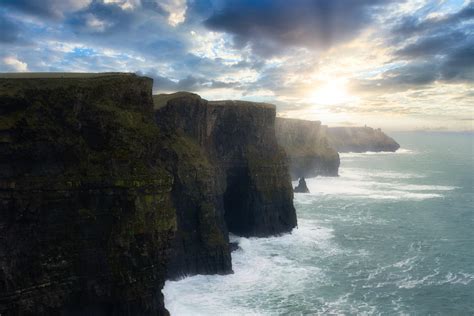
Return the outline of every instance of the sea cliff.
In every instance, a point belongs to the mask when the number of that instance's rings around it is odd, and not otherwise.
[[[166,279],[192,274],[228,273],[232,271],[228,231],[245,236],[267,236],[289,232],[296,224],[296,216],[292,201],[293,195],[285,153],[277,144],[275,136],[275,107],[267,104],[229,101],[209,102],[196,95],[180,94],[152,99],[152,79],[129,74],[110,73],[106,74],[46,74],[0,75],[0,215],[0,313],[7,315],[91,314],[96,315],[166,315],[161,289]]]
[[[366,126],[364,127],[329,127],[327,133],[328,139],[330,146],[334,147],[339,152],[365,152],[369,151],[374,152],[381,152],[383,151],[394,152],[400,148],[400,145],[392,138],[388,136],[379,129],[374,129]]]
[[[154,97],[158,125],[167,130],[194,139],[206,154],[216,173],[218,187],[218,194],[222,194],[222,204],[225,221],[230,232],[244,236],[266,236],[279,234],[291,231],[296,225],[296,214],[292,203],[293,195],[286,157],[282,148],[278,146],[275,135],[275,106],[270,104],[238,101],[208,101],[194,94],[180,92],[172,95],[159,95]]]
[[[173,175],[167,171],[168,162],[160,154],[171,142],[163,138],[152,118],[151,79],[128,74],[38,75],[14,77],[0,76],[0,224],[0,314],[6,315],[90,314],[99,315],[154,315],[166,314],[160,289],[164,284],[169,245],[176,229],[176,212],[172,202]]]
[[[329,145],[326,133],[327,127],[323,126],[320,121],[313,121],[284,118],[276,118],[276,134],[278,142],[285,150],[289,158],[290,173],[293,180],[303,177],[314,177],[319,175],[328,176],[337,176],[340,163],[338,152],[334,148]]]

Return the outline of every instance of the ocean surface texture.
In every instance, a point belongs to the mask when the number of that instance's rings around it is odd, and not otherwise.
[[[348,314],[474,315],[474,267],[473,134],[417,133],[395,133],[391,135],[403,146],[397,153],[341,154],[340,178],[307,178],[310,194],[295,194],[295,205],[298,215],[299,226],[292,234],[269,238],[234,238],[242,248],[232,254],[235,274],[224,276],[196,276],[173,282],[167,282],[164,290],[166,305],[172,315],[277,315]]]

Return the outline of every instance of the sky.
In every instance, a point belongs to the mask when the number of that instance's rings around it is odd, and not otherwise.
[[[347,126],[366,125],[387,130],[424,130],[473,131],[474,97],[474,0],[183,0],[0,0],[0,72],[132,72],[154,78],[154,93],[167,93],[184,90],[194,92],[209,100],[224,99],[238,99],[275,103],[279,116],[323,121],[328,126]]]

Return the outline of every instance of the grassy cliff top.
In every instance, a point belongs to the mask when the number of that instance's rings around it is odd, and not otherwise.
[[[293,118],[281,117],[277,116],[276,119],[277,123],[281,124],[294,125],[303,126],[303,125],[307,126],[316,125],[321,125],[321,121],[317,120],[317,121],[301,119]]]
[[[109,72],[111,73],[0,73],[0,95],[7,96],[12,96],[19,93],[23,94],[35,90],[80,89],[89,89],[93,88],[100,89],[106,86],[111,87],[108,91],[115,90],[114,94],[122,94],[123,91],[134,91],[138,93],[139,90],[151,92],[153,79],[130,73]]]
[[[259,102],[246,101],[236,100],[217,100],[215,101],[209,101],[210,106],[211,105],[218,106],[235,106],[250,107],[248,106],[267,108],[271,109],[275,109],[275,105],[267,103]]]
[[[138,76],[133,73],[113,72],[96,73],[62,72],[18,72],[16,73],[0,73],[0,78],[5,79],[62,79],[67,78],[65,79],[72,78],[94,78],[110,76]]]
[[[167,94],[163,94],[153,95],[154,108],[155,110],[160,108],[166,105],[168,101],[176,98],[185,97],[200,99],[202,98],[199,95],[192,93],[184,91],[179,92]]]
[[[153,96],[154,106],[155,110],[160,108],[166,105],[168,101],[177,98],[185,97],[195,99],[203,99],[199,95],[189,92],[183,91],[169,94],[159,94]],[[212,106],[231,106],[254,107],[258,107],[262,108],[275,109],[275,105],[267,103],[236,100],[218,100],[214,101],[208,101],[208,104]]]

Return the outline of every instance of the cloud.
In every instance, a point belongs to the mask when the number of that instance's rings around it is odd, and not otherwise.
[[[24,72],[28,71],[28,67],[27,63],[23,62],[15,57],[13,56],[7,56],[2,59],[3,63],[8,71],[19,72]]]
[[[447,0],[401,0],[169,0],[0,0],[0,44],[6,47],[0,58],[0,71],[118,71],[135,72],[155,78],[154,92],[194,91],[209,99],[233,98],[276,103],[279,111],[303,118],[311,118],[329,122],[364,122],[368,115],[377,123],[382,115],[403,117],[403,124],[421,124],[436,117],[459,119],[469,112],[473,100],[472,87],[474,72],[474,36],[473,1]],[[340,102],[327,104],[316,98],[323,96],[333,101],[347,92],[351,97]],[[471,122],[459,120],[451,125]]]
[[[37,16],[41,16],[51,18],[62,18],[65,13],[69,13],[73,12],[78,11],[87,7],[91,4],[92,0],[44,0],[40,1],[34,0],[3,0],[2,5],[30,14]]]
[[[325,49],[335,44],[353,37],[372,21],[373,14],[378,7],[391,1],[371,0],[348,1],[342,0],[333,0],[329,1],[317,0],[296,0],[292,1],[282,0],[264,0],[260,1],[246,0],[231,0],[225,2],[224,7],[218,10],[205,21],[205,25],[212,30],[233,34],[234,43],[238,48],[249,44],[257,54],[267,56],[280,54],[286,47],[305,47],[313,49],[318,48]]]
[[[116,5],[122,9],[123,10],[133,10],[141,5],[141,1],[139,0],[103,0],[104,4],[112,4]]]
[[[112,25],[110,22],[107,22],[98,18],[93,14],[89,13],[84,16],[85,25],[89,30],[93,30],[93,32],[103,32],[109,27]]]
[[[462,9],[457,12],[450,14],[437,15],[431,16],[428,13],[421,17],[417,15],[403,16],[396,24],[394,28],[394,32],[403,36],[404,37],[417,35],[426,32],[430,33],[434,30],[440,30],[453,27],[467,21],[472,23],[472,19],[474,18],[474,1],[469,1]]]
[[[17,24],[16,24],[10,19],[6,16],[0,15],[0,42],[3,43],[13,43],[18,41],[19,39],[20,33],[20,29]]]
[[[452,48],[457,46],[465,41],[469,36],[463,32],[457,30],[450,32],[436,34],[426,37],[422,37],[413,42],[398,50],[397,50],[395,54],[401,57],[409,57],[414,58],[444,54],[447,54]]]
[[[237,82],[225,82],[204,77],[197,77],[190,75],[184,78],[177,80],[172,80],[160,75],[153,71],[148,72],[139,72],[139,74],[153,78],[154,82],[154,91],[157,91],[161,93],[166,92],[184,91],[197,92],[207,89],[239,88],[240,84]]]
[[[172,26],[176,26],[181,23],[185,21],[186,12],[187,8],[186,0],[163,0],[159,2],[157,2],[160,7],[165,11],[168,13],[168,23]]]
[[[395,22],[391,32],[392,36],[387,41],[387,45],[394,47],[392,66],[380,74],[377,78],[357,80],[353,83],[355,90],[360,90],[384,92],[402,91],[410,89],[420,89],[436,82],[452,83],[463,82],[474,82],[474,34],[472,30],[474,26],[474,2],[470,1],[456,12],[441,14],[431,14],[432,7],[422,8],[423,13],[420,17],[420,12],[415,12],[411,15],[400,18]]]

